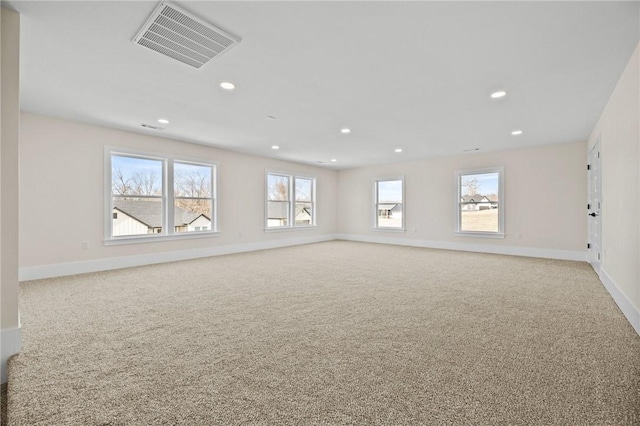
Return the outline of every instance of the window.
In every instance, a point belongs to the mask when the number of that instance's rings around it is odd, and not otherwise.
[[[457,232],[462,234],[486,236],[504,236],[503,176],[503,168],[495,168],[456,172],[457,186]]]
[[[374,181],[375,217],[375,228],[404,230],[404,203],[403,178],[392,178],[388,179],[380,179]]]
[[[290,226],[290,176],[271,174],[267,174],[267,227],[286,227]]]
[[[298,177],[294,177],[295,199],[295,226],[306,226],[313,225],[313,197],[314,193],[313,189],[314,185],[314,179]]]
[[[289,228],[296,227],[315,226],[315,178],[297,176],[285,174],[267,172],[266,205],[266,225],[267,229]]]
[[[159,157],[109,150],[108,154],[109,164],[107,168],[109,187],[108,217],[106,233],[107,240],[127,239],[146,236],[160,237],[216,230],[215,180],[216,166],[210,163],[193,162],[166,157]]]
[[[189,232],[209,230],[212,221],[213,199],[212,193],[213,185],[213,166],[209,165],[198,164],[179,162],[174,162],[174,199],[175,217],[174,226],[175,232]]]

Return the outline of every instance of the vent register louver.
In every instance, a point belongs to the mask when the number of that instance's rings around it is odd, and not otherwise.
[[[169,2],[161,2],[135,37],[133,42],[196,68],[200,67],[215,57],[227,51],[239,43],[240,39],[194,16],[188,12]]]

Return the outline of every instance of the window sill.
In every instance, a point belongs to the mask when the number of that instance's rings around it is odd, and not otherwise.
[[[504,233],[485,232],[463,231],[458,231],[454,233],[456,236],[461,237],[484,238],[502,239],[506,238]]]
[[[381,227],[380,227],[373,227],[372,230],[378,232],[389,232],[402,233],[406,232],[406,229],[404,228]]]
[[[181,240],[186,239],[191,239],[212,237],[216,237],[220,236],[220,232],[216,231],[211,231],[207,232],[201,231],[196,231],[182,234],[164,235],[136,236],[128,237],[119,237],[104,240],[104,245],[107,246],[116,245],[133,244]]]
[[[310,230],[317,229],[317,225],[310,225],[309,226],[305,226],[283,227],[277,227],[265,228],[264,231],[265,233],[278,232],[298,231],[299,230]]]

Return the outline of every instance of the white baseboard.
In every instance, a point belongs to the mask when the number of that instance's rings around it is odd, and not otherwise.
[[[20,352],[22,345],[22,333],[20,325],[18,328],[6,329],[2,329],[0,332],[0,345],[1,377],[1,383],[7,383],[7,362],[10,357]]]
[[[607,272],[601,267],[600,274],[600,280],[608,291],[620,309],[632,326],[638,335],[640,335],[640,309],[636,306],[633,303],[620,289]]]
[[[576,251],[510,246],[496,245],[476,243],[434,241],[426,240],[417,240],[401,238],[346,234],[339,234],[336,238],[344,240],[397,245],[428,248],[476,252],[509,255],[531,257],[555,259],[579,261],[586,261],[586,251]]]
[[[105,258],[92,260],[23,267],[19,268],[19,280],[23,281],[87,273],[153,264],[245,252],[299,245],[333,240],[337,239],[344,240],[409,246],[418,247],[454,250],[534,257],[582,261],[586,261],[586,252],[532,248],[471,243],[416,240],[388,237],[345,234],[327,234],[327,235],[290,239],[264,241],[242,244],[210,247],[200,249],[153,253],[123,257]]]
[[[23,281],[79,274],[161,263],[230,254],[291,246],[336,240],[336,234],[327,234],[327,235],[299,238],[264,241],[242,244],[210,247],[198,249],[166,252],[153,253],[123,257],[106,258],[93,260],[62,263],[27,267],[20,267],[19,272],[19,280]]]

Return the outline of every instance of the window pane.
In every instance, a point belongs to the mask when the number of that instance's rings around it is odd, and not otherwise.
[[[296,176],[295,181],[295,200],[300,201],[311,202],[313,194],[312,195],[313,183],[313,179],[297,178]]]
[[[295,225],[313,225],[313,207],[311,202],[296,202],[295,207],[296,205],[295,212]]]
[[[111,214],[112,218],[112,236],[144,235],[149,234],[161,233],[163,221],[162,212],[162,182],[163,162],[159,160],[118,155],[111,155],[111,165],[113,210]]]
[[[187,197],[212,198],[212,166],[189,164],[175,162],[174,165],[174,193],[175,197]]]
[[[392,180],[388,181],[377,181],[377,226],[381,227],[402,228],[403,224],[402,218],[403,214],[402,184],[402,180]]]
[[[116,155],[112,155],[112,195],[162,195],[162,166],[163,162],[159,160],[132,157]]]
[[[460,176],[460,192],[461,196],[460,203],[460,231],[491,232],[499,232],[499,173],[485,173],[481,174],[469,174]]]
[[[276,227],[289,226],[289,201],[267,201],[267,227]]]
[[[268,177],[268,200],[281,201],[289,201],[289,177],[285,176],[269,174]]]
[[[185,232],[208,231],[212,230],[212,203],[211,199],[177,198],[175,198],[174,215],[174,231],[177,233]]]
[[[163,220],[162,215],[162,197],[150,197],[140,198],[129,196],[113,196],[112,226],[112,236],[119,236],[142,235],[161,233]]]

